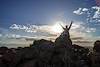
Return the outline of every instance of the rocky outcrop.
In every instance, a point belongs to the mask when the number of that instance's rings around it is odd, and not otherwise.
[[[91,52],[90,56],[91,60],[92,64],[91,62],[92,66],[93,67],[100,67],[100,40],[98,40],[94,43],[93,52]]]
[[[94,44],[94,48],[92,49],[96,52],[100,52],[100,40],[97,40]]]
[[[27,47],[21,48],[21,47],[13,49],[9,48],[3,47],[0,48],[0,66],[3,67],[89,67],[88,63],[88,59],[87,55],[89,51],[83,47],[77,46],[79,45],[72,45],[72,49],[71,47],[70,50],[64,47],[62,47],[54,46],[54,43],[50,41],[45,40],[41,39],[43,40],[38,40],[34,42],[31,46],[32,47]]]

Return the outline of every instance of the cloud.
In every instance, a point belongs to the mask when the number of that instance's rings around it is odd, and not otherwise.
[[[83,8],[79,8],[79,9],[72,12],[78,15],[82,15],[83,14],[82,9]]]
[[[87,33],[96,32],[96,28],[87,28],[86,31]]]
[[[82,11],[85,12],[89,10],[87,8],[83,8]]]
[[[14,24],[9,27],[11,29],[20,30],[24,30],[26,32],[31,32],[29,33],[36,32],[36,29],[38,29],[38,26],[34,25],[24,26],[26,25],[20,25]]]
[[[76,44],[84,47],[85,45],[85,47],[88,46],[93,46],[93,43],[96,41],[92,40],[87,39],[89,40],[84,40],[80,39],[82,40],[73,40],[73,44]]]
[[[25,39],[13,39],[5,38],[0,40],[1,42],[0,41],[0,46],[6,46],[11,48],[14,47],[12,48],[19,47],[23,47],[28,46],[34,42],[32,41],[25,41]]]
[[[79,15],[85,14],[86,11],[87,13],[88,9],[86,8],[78,8],[77,10],[73,11],[74,14]]]
[[[24,35],[16,34],[17,33],[13,34],[12,33],[12,37],[11,35],[7,35],[9,36],[16,39],[16,38],[21,39],[25,39],[25,41],[31,41],[39,39],[45,39],[54,41],[57,37],[58,34],[54,34],[51,30],[53,26],[54,25],[38,25],[40,26],[36,25],[22,25],[14,24],[9,27],[12,31],[16,32],[14,31],[21,31],[22,34],[23,32]],[[83,23],[85,22],[75,21],[75,24],[74,22],[71,28],[70,33],[72,41],[77,41],[75,40],[79,41],[82,40],[84,42],[88,40],[92,40],[92,35],[87,33],[95,32],[97,30],[95,28],[91,28],[85,27],[87,26]],[[29,30],[34,31],[36,32],[28,32],[25,30]],[[25,32],[28,34],[30,35],[26,35],[25,36]],[[82,10],[85,11],[86,11],[86,9]],[[78,42],[81,43],[83,42]],[[64,25],[66,25],[65,23]],[[22,31],[20,30],[24,30]]]
[[[71,29],[77,29],[81,27],[81,24],[79,23],[73,23]]]
[[[92,27],[87,27],[84,22],[77,22],[76,20],[75,24],[74,22],[71,28],[72,31],[70,32],[75,32],[73,34],[78,32],[77,36],[79,33],[86,33],[84,34],[89,33],[96,32],[97,29]]]
[[[13,30],[22,30],[26,32],[35,33],[39,31],[44,32],[45,30],[45,32],[49,31],[51,26],[47,25],[39,25],[41,26],[33,25],[20,25],[14,24],[9,27],[9,28]],[[48,29],[49,29],[49,30],[48,31]]]
[[[84,38],[82,37],[74,37],[70,39],[74,40],[82,40]]]
[[[88,11],[88,9],[86,8],[78,8],[77,10],[73,11],[74,14],[81,15]]]
[[[82,40],[76,40],[78,41],[74,41],[74,43],[92,43],[92,41]]]
[[[31,33],[34,34],[34,33],[41,35],[43,34],[43,35],[47,35],[47,36],[57,36],[57,34],[54,34],[53,30],[52,29],[53,28],[53,25],[40,25],[40,26],[37,26],[37,25],[17,25],[17,24],[13,24],[13,25],[11,25],[9,28],[13,30],[17,30],[17,31],[23,30],[25,32]],[[84,22],[75,21],[75,23],[72,24],[71,31],[70,32],[72,32],[73,34],[76,33],[80,34],[80,33],[84,33],[84,32],[90,33],[90,32],[95,32],[96,31],[96,28],[89,28],[89,27],[86,27],[86,25],[84,24]],[[84,11],[86,11],[88,9],[84,8]],[[73,32],[75,32],[73,33]],[[66,25],[66,24],[65,24]]]
[[[91,43],[95,40],[92,34],[90,33],[95,32],[96,32],[96,28],[87,27],[84,22],[78,22],[76,21],[73,25],[70,31],[71,38],[74,44],[75,43],[78,44],[76,43],[81,44],[82,42],[82,46],[87,44],[88,46],[93,44]],[[74,28],[74,26],[75,26],[75,27]]]
[[[49,40],[53,39],[54,40],[54,38],[56,38],[57,37],[57,34],[56,34],[52,32],[52,26],[51,25],[18,25],[18,24],[14,24],[9,27],[11,30],[14,31],[13,33],[16,31],[17,31],[17,34],[15,33],[15,34],[12,34],[12,37],[11,34],[10,35],[7,34],[9,36],[9,38],[18,38],[18,36],[19,35],[18,32],[20,32],[21,34],[19,38],[21,39],[22,38],[26,39],[26,40],[34,40],[35,39],[37,40],[37,39],[48,39]],[[22,33],[24,33],[22,34]],[[15,34],[16,34],[16,35]],[[18,35],[17,34],[18,34]]]
[[[23,36],[16,34],[15,34],[5,34],[5,37],[10,38],[19,38]]]
[[[89,22],[100,22],[100,7],[98,6],[94,6],[90,8],[77,8],[79,9],[72,12],[77,15],[81,15],[86,14],[87,16],[86,15],[87,19],[85,19]]]
[[[100,20],[100,7],[95,6],[91,8],[96,10],[94,14],[93,18],[99,18]]]
[[[4,38],[0,39],[2,42],[2,44],[7,44],[9,42],[9,44],[15,44],[13,43],[17,44],[18,41],[19,42],[21,43],[18,43],[19,44],[25,44],[24,41],[27,42],[28,41],[32,43],[34,43],[31,41],[39,39],[43,39],[52,40],[53,41],[57,38],[58,34],[54,34],[51,30],[51,28],[56,24],[52,25],[26,25],[12,24],[6,32],[3,32],[3,34],[2,36],[5,38],[3,39]],[[77,43],[81,43],[84,44],[81,42],[77,42],[80,41],[80,40],[84,42],[90,40],[91,41],[93,37],[92,36],[91,34],[87,34],[93,32],[94,32],[97,30],[93,28],[89,28],[85,26],[87,25],[83,24],[85,23],[80,21],[75,21],[72,25],[70,32],[71,38],[74,44],[74,40],[76,44]],[[69,25],[66,23],[65,22],[63,26],[67,25],[65,24]],[[5,29],[0,29],[3,31],[5,31],[3,30]],[[11,41],[16,41],[14,42],[10,42]],[[85,8],[84,11],[86,10]],[[1,30],[0,32],[1,34]],[[85,44],[87,44],[86,42]],[[7,33],[8,32],[10,33]],[[8,41],[5,41],[6,40]]]
[[[85,32],[79,31],[80,30],[76,30],[74,31],[70,31],[70,33],[72,40],[89,40],[87,39],[91,40],[92,36],[92,35]]]

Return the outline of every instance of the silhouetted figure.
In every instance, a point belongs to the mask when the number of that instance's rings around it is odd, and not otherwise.
[[[69,39],[70,37],[69,31],[72,25],[73,21],[71,21],[71,23],[69,27],[66,25],[65,29],[61,24],[61,26],[63,29],[64,30],[62,34],[61,32],[61,36],[67,36]]]
[[[69,45],[72,45],[72,40],[71,42],[69,31],[71,27],[73,22],[71,20],[71,23],[69,27],[68,28],[67,24],[65,28],[61,25],[64,31],[63,31],[59,37],[55,40],[55,44],[58,46],[59,45],[60,46],[64,45],[62,46],[68,46],[69,48]]]

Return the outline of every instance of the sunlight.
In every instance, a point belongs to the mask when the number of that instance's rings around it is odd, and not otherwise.
[[[56,34],[61,33],[63,30],[61,26],[59,25],[64,23],[60,21],[59,22],[55,22],[57,23],[52,26],[52,31]]]

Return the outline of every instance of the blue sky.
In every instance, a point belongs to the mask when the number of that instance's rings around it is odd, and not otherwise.
[[[52,20],[61,19],[61,18],[68,19],[66,18],[70,19],[81,20],[79,19],[85,20],[82,18],[76,17],[73,13],[72,15],[73,10],[74,10],[80,7],[90,7],[95,5],[95,0],[0,0],[0,27],[8,27],[12,24],[14,23],[21,24],[28,24],[26,23],[35,24],[50,24],[49,20],[50,21],[54,21]],[[63,13],[64,11],[63,17],[59,16],[60,13]]]
[[[10,27],[15,24],[16,26],[20,25],[22,27],[24,26],[29,28],[31,24],[32,25],[35,25],[35,27],[37,30],[38,27],[42,29],[46,28],[47,26],[47,30],[50,26],[51,25],[56,24],[56,22],[61,21],[66,24],[68,24],[67,22],[71,21],[72,20],[76,22],[74,22],[75,27],[81,26],[81,28],[79,29],[73,29],[79,32],[84,33],[87,35],[85,36],[90,36],[90,34],[92,38],[98,37],[100,36],[99,32],[100,33],[99,29],[100,27],[100,16],[98,17],[93,18],[94,15],[100,15],[99,9],[100,8],[99,4],[99,2],[97,6],[96,0],[0,0],[0,34],[3,35],[13,34],[27,36],[34,36],[32,35],[33,33],[36,37],[37,35],[35,34],[41,35],[47,35],[47,34],[51,36],[52,34],[51,35],[50,31],[44,30],[40,32],[36,30],[36,31],[34,32],[32,28],[30,31],[30,29],[26,32],[25,32],[26,30],[27,29],[17,28],[17,31],[14,27]],[[86,10],[84,12],[84,9],[88,9]],[[97,10],[99,13],[96,13]],[[85,28],[87,29],[82,29]],[[20,29],[20,31],[18,30]],[[25,31],[23,31],[24,29]]]

